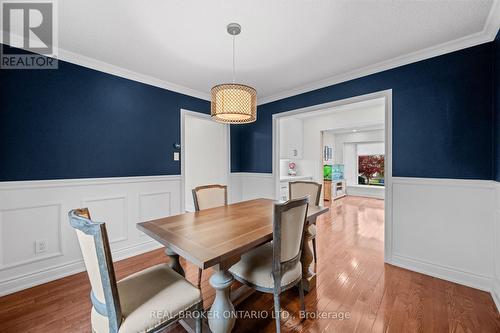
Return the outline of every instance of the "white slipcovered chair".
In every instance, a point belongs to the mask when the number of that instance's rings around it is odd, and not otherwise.
[[[117,282],[116,281],[105,223],[91,221],[88,208],[72,210],[68,213],[71,226],[76,230],[91,286],[90,298],[92,303],[91,318],[92,332],[100,333],[158,332],[178,320],[180,315],[191,312],[196,319],[196,331],[201,333],[201,322],[202,300],[200,290],[191,284],[167,265],[163,264],[157,265],[131,275]]]
[[[259,291],[274,294],[274,303],[276,318],[276,331],[280,333],[280,293],[297,285],[299,289],[301,311],[305,311],[302,278],[302,269],[300,259],[308,206],[308,197],[290,200],[282,204],[275,204],[274,209],[273,232],[273,241],[262,245],[244,254],[239,262],[232,266],[229,270],[235,279]]]
[[[227,205],[227,186],[223,185],[214,184],[210,185],[199,186],[193,189],[192,192],[195,209],[197,211]],[[197,284],[200,289],[201,286],[202,270],[200,267],[198,270],[198,275]]]
[[[309,181],[295,181],[289,183],[289,198],[291,199],[298,198],[309,195],[310,199],[310,203],[318,207],[321,194],[322,185],[318,183]],[[311,236],[313,248],[313,254],[314,262],[317,263],[316,238],[316,225],[312,222],[308,227],[308,231]]]

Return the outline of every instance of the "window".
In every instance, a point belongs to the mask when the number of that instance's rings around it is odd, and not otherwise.
[[[358,155],[358,184],[363,185],[384,186],[384,155],[379,154],[377,155]]]

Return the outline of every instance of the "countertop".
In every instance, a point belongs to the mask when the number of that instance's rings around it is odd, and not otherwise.
[[[308,175],[300,175],[298,176],[281,176],[280,178],[280,182],[285,182],[299,180],[312,180],[312,176]]]

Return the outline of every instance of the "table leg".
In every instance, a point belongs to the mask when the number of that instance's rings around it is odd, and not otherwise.
[[[316,285],[316,274],[310,268],[311,264],[313,261],[313,257],[311,245],[313,235],[310,234],[307,227],[305,231],[304,241],[301,258],[302,270],[303,283],[304,291],[308,292],[313,289]],[[312,225],[317,221],[311,221]]]
[[[232,331],[236,320],[234,313],[234,307],[229,297],[230,288],[235,278],[224,268],[216,268],[214,273],[209,280],[210,284],[216,291],[215,299],[208,313],[208,320],[211,331],[215,333],[228,333]]]
[[[183,276],[185,276],[185,273],[180,263],[179,259],[179,255],[172,250],[168,247],[165,250],[166,255],[170,258],[171,261],[169,265],[173,270]]]

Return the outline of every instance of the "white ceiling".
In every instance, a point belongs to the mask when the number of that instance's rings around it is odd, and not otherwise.
[[[232,39],[226,32],[226,25],[232,21],[242,24],[242,32],[236,41],[236,81],[256,87],[260,103],[302,92],[358,76],[491,40],[498,29],[498,5],[491,0],[350,1],[298,0],[167,1],[163,0],[134,1],[128,0],[66,0],[58,2],[59,20],[59,46],[61,59],[151,84],[205,98],[213,85],[231,80]]]

